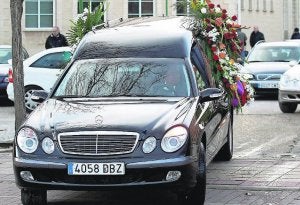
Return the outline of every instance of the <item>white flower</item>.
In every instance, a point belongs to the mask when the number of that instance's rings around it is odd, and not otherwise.
[[[88,13],[89,12],[88,8],[84,8],[83,14],[84,13]]]
[[[201,13],[206,14],[207,12],[207,10],[204,6],[201,10]]]
[[[222,12],[220,8],[218,7],[216,7],[215,10],[216,13],[221,13]]]

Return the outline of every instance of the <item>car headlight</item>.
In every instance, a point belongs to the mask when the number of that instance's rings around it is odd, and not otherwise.
[[[291,76],[287,74],[283,74],[281,77],[279,84],[279,89],[284,90],[297,90],[297,89],[300,85],[300,79],[295,76]]]
[[[53,140],[48,137],[47,137],[43,139],[42,144],[42,149],[43,149],[45,153],[50,154],[52,154],[54,152],[55,146]]]
[[[249,73],[242,73],[243,78],[249,80],[253,80],[254,79],[254,75]]]
[[[154,137],[149,137],[144,141],[143,146],[143,152],[146,153],[151,153],[156,147],[156,138]]]
[[[162,139],[161,144],[162,150],[169,153],[174,152],[178,150],[183,146],[187,139],[188,135],[187,129],[181,126],[178,126],[171,129],[166,133]]]
[[[36,133],[31,128],[25,127],[26,128],[22,128],[18,133],[17,138],[17,143],[19,147],[23,152],[27,153],[31,153],[35,152],[38,146],[38,139]]]

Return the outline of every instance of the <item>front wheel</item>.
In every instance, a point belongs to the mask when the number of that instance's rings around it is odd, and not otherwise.
[[[25,89],[25,97],[24,95],[25,100],[25,104],[26,112],[29,113],[33,111],[39,104],[40,103],[32,101],[31,96],[33,91],[36,90],[44,90],[40,87],[36,86],[26,86]]]
[[[199,163],[199,171],[197,175],[197,183],[195,187],[188,193],[184,193],[178,194],[178,200],[180,205],[203,205],[205,201],[206,189],[206,156],[205,149],[203,143],[200,144]]]
[[[293,103],[283,103],[279,102],[279,106],[282,112],[285,113],[293,113],[295,112],[297,108],[297,104]]]
[[[47,203],[47,191],[45,190],[36,190],[26,189],[22,188],[21,191],[21,200],[23,205],[46,205]]]

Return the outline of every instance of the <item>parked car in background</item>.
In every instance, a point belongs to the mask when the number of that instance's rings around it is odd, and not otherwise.
[[[31,100],[30,97],[33,90],[44,90],[50,93],[50,90],[61,73],[63,69],[70,60],[71,54],[71,48],[67,47],[60,47],[58,48],[54,48],[45,50],[38,53],[29,58],[24,61],[24,75],[25,97],[25,103],[26,111],[30,112],[35,109],[38,103]],[[8,98],[14,102],[14,94],[12,73],[12,69],[8,70],[9,76],[9,83],[7,87]]]
[[[255,94],[261,95],[262,94],[278,94],[278,89],[279,81],[283,73],[288,70],[291,66],[296,64],[300,59],[300,41],[286,41],[282,42],[263,42],[256,45],[250,52],[247,58],[247,63],[245,63],[243,72],[248,74],[249,79],[251,84],[255,90]]]
[[[278,96],[279,106],[282,112],[287,113],[294,113],[296,110],[299,103],[300,105],[300,65],[298,64],[284,73],[281,78],[280,80],[279,87],[279,94]]]
[[[170,190],[177,194],[182,204],[203,204],[205,199],[206,185],[206,167],[216,156],[221,160],[230,160],[233,152],[233,110],[227,94],[217,85],[205,64],[199,42],[193,38],[192,32],[181,28],[171,26],[173,21],[177,20],[182,26],[182,22],[177,19],[171,19],[137,25],[118,27],[91,32],[84,37],[74,53],[72,59],[55,85],[49,96],[45,97],[45,91],[34,91],[31,99],[37,101],[45,101],[36,108],[16,133],[13,156],[14,171],[17,185],[21,188],[22,204],[45,204],[47,199],[47,190],[58,189],[97,190],[131,188],[153,188],[162,190]]]
[[[8,77],[8,71],[11,66],[8,61],[12,59],[12,47],[9,45],[0,45],[0,98],[7,98],[7,93]],[[29,57],[29,56],[26,50],[23,47],[23,58],[26,59]]]

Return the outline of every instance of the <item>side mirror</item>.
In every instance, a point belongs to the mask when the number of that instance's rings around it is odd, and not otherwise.
[[[289,62],[289,66],[292,67],[293,67],[299,63],[295,60],[293,60]]]
[[[222,97],[224,93],[221,89],[215,88],[208,88],[202,91],[200,91],[200,95],[199,102],[202,103],[209,101],[217,100],[218,99]]]
[[[39,103],[40,103],[44,102],[47,98],[48,96],[48,92],[47,92],[43,90],[34,90],[32,93],[31,97],[30,97],[32,101]]]

